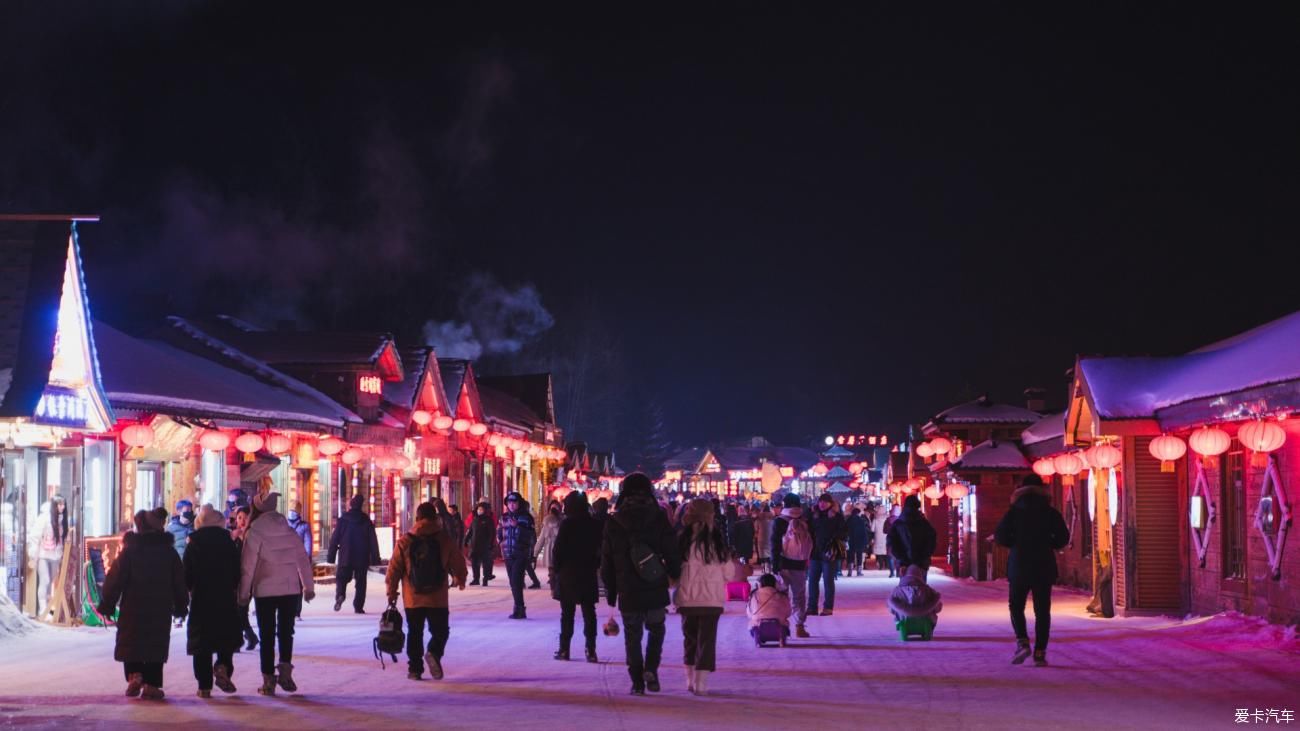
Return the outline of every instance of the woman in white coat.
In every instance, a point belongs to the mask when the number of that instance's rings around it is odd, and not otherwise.
[[[271,492],[254,499],[251,521],[245,536],[241,557],[240,606],[246,606],[256,597],[256,615],[261,641],[260,656],[263,681],[257,692],[264,695],[274,695],[277,684],[289,693],[298,690],[291,675],[294,622],[300,597],[309,603],[315,596],[310,560],[304,550],[301,538],[277,509],[279,493]],[[276,663],[277,639],[281,662]]]
[[[890,577],[894,576],[892,565],[888,556],[886,523],[887,517],[887,509],[883,506],[877,506],[871,522],[871,529],[873,533],[872,552],[875,556],[877,569],[890,568]]]
[[[52,495],[48,501],[42,505],[28,532],[28,556],[35,569],[37,578],[37,617],[43,620],[50,619],[46,615],[64,553],[69,531],[69,524],[65,501],[58,495]]]
[[[715,524],[715,509],[711,500],[695,499],[688,504],[683,517],[683,528],[680,537],[680,553],[683,558],[682,572],[674,594],[674,604],[681,617],[688,690],[697,695],[706,695],[709,675],[716,670],[716,640],[718,623],[727,599],[726,583],[744,578],[749,573],[741,563],[731,558],[725,535]]]

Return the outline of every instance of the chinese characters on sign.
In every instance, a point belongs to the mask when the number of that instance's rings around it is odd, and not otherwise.
[[[375,395],[380,395],[382,392],[382,382],[379,376],[368,375],[359,377],[358,388],[361,393]]]

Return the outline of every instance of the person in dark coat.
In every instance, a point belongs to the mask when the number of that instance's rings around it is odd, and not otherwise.
[[[376,529],[368,514],[362,511],[363,499],[360,495],[354,495],[349,502],[349,510],[340,516],[331,540],[327,559],[329,563],[336,563],[336,582],[334,611],[339,611],[345,601],[347,584],[354,579],[356,584],[353,604],[355,613],[364,615],[367,575],[370,566],[379,564],[380,560]]]
[[[518,492],[511,492],[505,499],[505,512],[499,521],[497,535],[505,565],[514,603],[511,619],[526,619],[524,596],[524,580],[534,558],[534,550],[536,543],[536,528],[526,500]]]
[[[848,532],[848,564],[847,575],[854,575],[861,576],[864,562],[864,554],[867,548],[870,533],[868,524],[862,515],[862,511],[858,508],[854,508],[846,521]]]
[[[584,628],[586,661],[597,662],[596,652],[598,587],[597,576],[599,569],[603,527],[591,516],[585,493],[574,490],[564,498],[563,515],[550,552],[550,574],[556,596],[561,605],[561,624],[559,649],[555,654],[556,660],[569,660],[570,646],[574,631],[576,608],[581,605]]]
[[[666,630],[666,608],[669,603],[669,582],[677,580],[681,575],[682,561],[674,532],[665,513],[654,499],[652,481],[643,473],[631,473],[623,481],[617,512],[605,523],[601,555],[601,574],[610,606],[618,606],[623,620],[626,657],[634,695],[643,695],[647,689],[655,693],[660,688],[657,674]],[[634,564],[632,556],[634,545],[643,545],[659,557],[663,564],[663,576],[651,581],[643,579]],[[641,643],[643,632],[649,632],[643,657]]]
[[[822,598],[819,589],[824,585],[825,592],[823,609],[820,616],[832,616],[834,606],[836,572],[844,555],[844,543],[847,533],[846,523],[833,496],[827,493],[822,495],[814,505],[809,526],[813,541],[813,551],[808,560],[808,580],[807,613],[816,615],[819,602]]]
[[[295,501],[291,506],[289,511],[286,516],[289,525],[299,536],[302,541],[304,549],[310,560],[314,555],[313,535],[310,524],[300,516],[300,510],[301,504]]]
[[[729,509],[729,543],[732,551],[736,557],[747,564],[753,561],[755,549],[755,532],[754,523],[750,518],[747,510],[742,506],[738,508]]]
[[[480,573],[482,576],[481,585],[486,587],[492,577],[492,565],[496,544],[495,527],[487,502],[482,502],[476,507],[475,514],[465,535],[464,542],[469,549],[473,576],[471,585],[480,586]]]
[[[995,531],[995,542],[1010,549],[1007,567],[1009,586],[1009,606],[1012,625],[1017,637],[1017,649],[1012,659],[1013,664],[1022,664],[1030,652],[1025,613],[1026,598],[1032,593],[1035,618],[1035,639],[1032,651],[1035,665],[1046,665],[1046,650],[1050,633],[1051,588],[1058,576],[1055,552],[1065,547],[1069,539],[1069,532],[1062,515],[1050,503],[1050,494],[1038,475],[1028,475],[1012,496],[1012,506],[999,523]]]
[[[183,559],[189,537],[194,531],[195,514],[193,510],[193,502],[183,499],[177,502],[175,506],[175,513],[166,524],[166,531],[173,537],[174,547],[179,556]]]
[[[163,699],[163,667],[168,658],[172,617],[184,618],[189,610],[183,565],[175,550],[173,536],[163,531],[163,522],[149,510],[136,512],[134,520],[136,532],[125,534],[123,548],[106,576],[99,611],[102,616],[113,616],[120,601],[114,659],[123,663],[128,696],[154,700]]]
[[[904,501],[902,511],[889,530],[887,541],[889,553],[896,563],[899,575],[904,574],[908,566],[916,565],[927,571],[931,564],[931,558],[936,546],[937,536],[935,530],[920,511],[920,499],[915,495],[909,495]]]
[[[233,673],[233,655],[243,644],[243,614],[237,603],[237,593],[240,576],[240,550],[225,527],[225,517],[208,504],[201,508],[183,560],[186,585],[191,595],[191,608],[187,629],[187,653],[192,656],[199,697],[209,698],[214,684],[227,694],[237,690],[231,681]]]

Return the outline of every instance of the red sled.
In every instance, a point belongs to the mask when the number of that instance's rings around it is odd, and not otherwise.
[[[748,601],[751,590],[750,584],[746,581],[737,581],[733,582],[728,582],[726,588],[728,601]]]

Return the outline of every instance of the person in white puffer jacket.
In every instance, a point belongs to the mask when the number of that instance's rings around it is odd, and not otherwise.
[[[715,524],[715,508],[711,500],[697,499],[690,502],[683,517],[683,528],[679,540],[683,558],[682,571],[672,599],[681,617],[688,690],[696,695],[706,695],[709,674],[716,670],[716,640],[718,623],[727,599],[726,583],[744,579],[750,571],[730,555],[725,536]]]
[[[264,695],[274,695],[276,684],[288,692],[295,692],[297,687],[292,678],[293,631],[299,596],[309,603],[315,596],[311,565],[300,537],[277,510],[279,493],[271,492],[254,499],[251,523],[245,536],[241,559],[241,577],[239,589],[239,603],[245,607],[256,597],[256,615],[261,640],[260,655],[263,683],[258,692]],[[280,661],[277,666],[275,659],[277,637]]]

